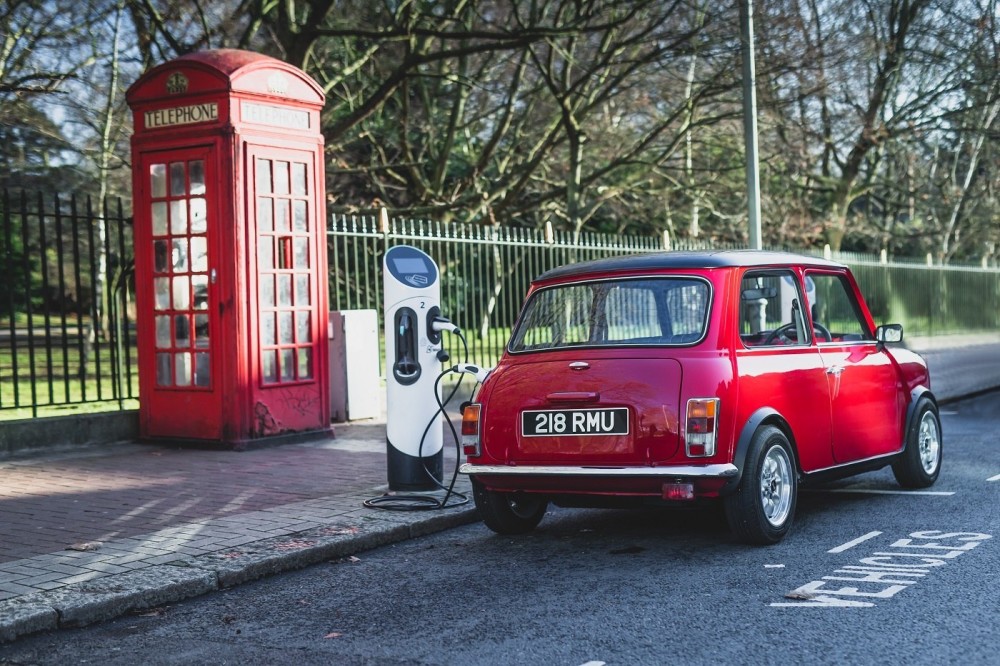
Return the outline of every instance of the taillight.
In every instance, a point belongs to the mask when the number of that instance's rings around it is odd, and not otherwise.
[[[462,415],[462,424],[461,429],[463,454],[470,457],[477,457],[481,455],[480,432],[480,423],[481,405],[477,403],[471,403],[465,406]]]
[[[719,398],[695,398],[687,401],[685,437],[686,452],[689,457],[707,457],[715,454],[717,433],[717,419],[719,404]]]

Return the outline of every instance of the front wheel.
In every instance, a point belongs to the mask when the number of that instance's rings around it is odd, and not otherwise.
[[[774,426],[765,426],[755,433],[748,450],[741,481],[735,493],[725,497],[723,503],[728,523],[735,536],[746,544],[768,545],[779,542],[788,532],[793,520],[797,497],[797,475],[789,443],[783,432]]]
[[[904,488],[925,488],[934,484],[940,473],[942,457],[942,443],[940,422],[937,410],[930,400],[922,399],[917,409],[917,415],[908,431],[904,450],[892,466],[893,473],[898,483]]]
[[[547,510],[548,502],[544,497],[520,492],[508,493],[487,490],[480,482],[473,480],[473,493],[475,504],[485,525],[498,534],[511,535],[531,532],[539,523]]]

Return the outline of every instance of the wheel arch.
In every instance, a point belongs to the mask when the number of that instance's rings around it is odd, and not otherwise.
[[[929,401],[934,409],[935,413],[939,415],[939,405],[937,399],[927,386],[919,386],[911,390],[911,399],[907,409],[906,417],[902,433],[901,452],[905,450],[907,444],[908,434],[918,415],[920,405],[923,400]],[[940,418],[938,415],[938,426],[940,430]]]
[[[797,474],[802,474],[799,467],[797,447],[793,432],[786,419],[776,410],[770,407],[761,407],[752,414],[743,425],[736,443],[733,456],[733,463],[737,469],[737,474],[729,479],[725,485],[720,489],[720,495],[726,495],[735,492],[740,483],[745,466],[747,454],[753,437],[759,428],[770,425],[778,428],[784,434],[790,445],[793,465]]]

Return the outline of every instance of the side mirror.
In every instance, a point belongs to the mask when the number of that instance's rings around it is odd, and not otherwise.
[[[876,339],[879,343],[897,343],[902,341],[903,335],[903,329],[901,324],[889,324],[876,327],[875,335]]]

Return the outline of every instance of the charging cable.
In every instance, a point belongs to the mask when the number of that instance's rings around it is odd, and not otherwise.
[[[379,497],[367,499],[363,503],[364,507],[400,511],[435,510],[460,506],[469,503],[469,496],[453,489],[457,480],[462,453],[461,448],[461,439],[453,423],[446,415],[446,407],[458,392],[465,374],[473,374],[479,383],[489,374],[489,370],[483,370],[467,362],[469,350],[467,341],[459,328],[443,317],[436,317],[431,326],[438,331],[447,331],[457,336],[463,344],[465,362],[445,369],[436,378],[434,384],[434,394],[438,407],[423,430],[418,449],[418,456],[421,460],[426,475],[440,489],[446,492],[442,499],[429,495],[404,494],[400,495],[385,494]],[[443,480],[438,480],[423,462],[422,450],[427,435],[436,422],[439,415],[445,415],[445,420],[450,430],[455,443],[456,457],[455,466],[449,484],[445,486]],[[441,398],[440,383],[443,378],[451,373],[459,373],[459,379],[443,402]],[[445,351],[443,359],[440,354],[438,358],[444,362],[449,357]],[[453,497],[458,499],[450,504],[447,502]]]

